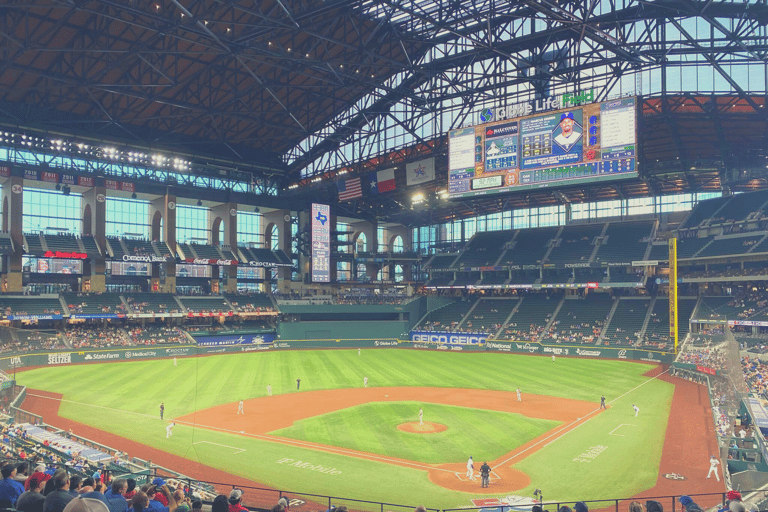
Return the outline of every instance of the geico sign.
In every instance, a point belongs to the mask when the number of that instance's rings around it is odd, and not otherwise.
[[[438,343],[445,344],[472,344],[485,342],[486,337],[478,336],[473,336],[429,334],[414,334],[412,341],[415,342]]]

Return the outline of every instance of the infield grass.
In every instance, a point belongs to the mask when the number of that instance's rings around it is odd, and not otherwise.
[[[493,460],[555,427],[559,422],[523,416],[518,414],[437,404],[426,404],[411,402],[386,402],[361,405],[295,422],[293,426],[270,433],[282,437],[313,442],[421,462],[438,464],[464,461],[470,453],[478,461]],[[428,421],[444,425],[449,429],[440,433],[423,434],[403,432],[396,427],[400,424],[414,420],[415,413],[421,407],[425,408]]]
[[[596,409],[603,393],[612,407],[573,431],[545,445],[528,457],[509,462],[531,476],[533,485],[515,493],[530,496],[534,485],[547,491],[547,499],[577,500],[628,496],[655,485],[673,389],[673,385],[643,376],[652,366],[635,362],[560,358],[554,363],[547,357],[490,353],[449,353],[371,348],[358,357],[357,350],[318,350],[236,354],[179,360],[176,368],[171,360],[122,362],[37,369],[18,373],[17,381],[30,388],[62,393],[65,399],[60,408],[61,415],[189,459],[283,489],[392,503],[423,504],[437,509],[470,505],[468,494],[447,490],[430,483],[424,470],[365,460],[340,454],[278,444],[251,437],[177,425],[172,439],[165,439],[164,422],[158,418],[158,405],[165,402],[167,419],[238,400],[266,395],[266,384],[271,384],[274,394],[295,393],[295,378],[302,378],[301,391],[361,387],[364,375],[369,378],[369,386],[423,386],[514,391],[518,386],[526,393],[594,401]],[[342,474],[324,474],[279,462],[286,458],[337,468]],[[589,463],[581,456],[597,446],[606,446]],[[630,404],[637,403],[642,413],[635,419]],[[510,451],[506,441],[499,441],[500,451]],[[464,430],[466,447],[474,432]],[[464,452],[460,461],[474,454]]]

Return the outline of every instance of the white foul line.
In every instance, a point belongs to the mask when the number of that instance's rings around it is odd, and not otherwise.
[[[203,444],[209,444],[217,446],[230,448],[234,450],[237,450],[232,455],[237,454],[246,451],[245,449],[241,449],[236,447],[234,447],[227,445],[216,443],[205,441],[199,441],[191,444],[194,444],[192,445]]]
[[[637,425],[629,424],[620,424],[610,432],[609,431],[609,435],[618,436],[624,436],[624,434],[615,434],[614,432],[623,426],[635,426]]]

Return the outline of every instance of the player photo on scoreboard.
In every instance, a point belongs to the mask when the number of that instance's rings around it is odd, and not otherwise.
[[[560,114],[558,124],[552,132],[553,154],[568,154],[574,151],[581,152],[582,142],[582,111],[580,110],[564,112]]]

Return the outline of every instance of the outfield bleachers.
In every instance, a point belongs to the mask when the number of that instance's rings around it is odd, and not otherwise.
[[[635,345],[641,332],[652,300],[648,299],[620,299],[617,305],[612,318],[603,335],[604,344],[628,346]]]
[[[42,256],[45,251],[40,233],[26,233],[24,236],[27,243],[26,252],[31,255]]]
[[[457,256],[456,254],[436,254],[427,264],[427,269],[443,269],[452,268],[451,264],[456,260]]]
[[[679,239],[677,245],[678,259],[692,258],[714,238],[713,236],[707,236],[709,237]]]
[[[63,315],[65,312],[59,299],[58,296],[50,297],[28,296],[0,295],[0,311],[3,311],[5,315],[17,315],[21,316],[28,315]]]
[[[252,294],[223,294],[230,302],[235,310],[239,312],[263,310],[274,310],[274,306],[272,301],[268,295],[261,293],[256,293]]]
[[[652,245],[650,253],[648,257],[649,260],[658,261],[667,261],[669,258],[669,250],[668,243],[661,244],[655,243],[657,244]]]
[[[156,250],[154,245],[148,240],[132,238],[123,238],[122,240],[127,250],[126,254],[133,255],[153,255],[158,257],[162,256]]]
[[[191,313],[216,313],[227,314],[233,312],[227,300],[220,296],[213,296],[209,297],[203,296],[179,296],[178,298],[184,307]]]
[[[536,341],[539,337],[555,311],[562,297],[561,295],[556,295],[550,296],[543,294],[529,294],[524,296],[517,310],[504,327],[500,338],[524,341]]]
[[[506,231],[492,231],[486,232],[476,233],[467,245],[455,265],[460,268],[467,267],[471,267],[492,266],[500,258],[504,245],[510,241],[512,236],[512,232]]]
[[[746,220],[752,213],[760,211],[763,206],[768,200],[768,191],[761,191],[741,193],[731,196],[729,201],[715,214],[716,219],[712,219],[710,224],[716,224],[722,222],[740,222]]]
[[[418,329],[422,330],[441,331],[449,331],[456,328],[462,319],[472,307],[476,300],[463,300],[459,299],[441,308],[435,310],[427,314],[425,318],[419,324]]]
[[[114,293],[92,294],[82,294],[64,293],[62,296],[68,306],[70,314],[92,315],[103,314],[124,314],[127,312],[119,294]]]
[[[103,256],[93,236],[83,236],[81,239],[86,254],[91,258],[97,258]]]
[[[681,226],[681,229],[685,229],[697,227],[714,215],[714,214],[732,198],[729,197],[720,197],[699,202],[693,209]]]
[[[181,313],[181,311],[178,304],[175,299],[173,294],[167,293],[134,293],[124,296],[133,314]]]
[[[587,224],[583,225],[577,225],[565,226],[560,235],[560,244],[552,249],[547,258],[548,262],[555,263],[578,262],[588,262],[595,247],[593,243],[594,239],[601,234],[605,224]]]
[[[670,341],[669,312],[669,302],[668,298],[658,297],[650,314],[642,342],[643,345],[664,349],[669,348]]]
[[[543,342],[596,344],[608,315],[613,305],[613,298],[599,297],[582,299],[574,299],[566,300],[554,319],[552,324],[542,337]]]
[[[715,239],[696,255],[697,258],[744,254],[754,247],[764,237],[765,233],[761,231],[759,234],[743,236]]]
[[[511,312],[518,303],[519,299],[480,299],[477,305],[467,317],[460,329],[466,332],[481,332],[489,334],[495,334],[501,327]]]
[[[557,234],[559,228],[553,227],[551,228],[546,228],[519,230],[514,240],[514,246],[503,254],[500,265],[535,265],[541,263],[548,250],[548,244]]]
[[[644,259],[655,222],[651,221],[610,223],[606,230],[605,235],[596,255],[595,262],[607,262],[611,263],[628,262]]]

